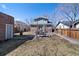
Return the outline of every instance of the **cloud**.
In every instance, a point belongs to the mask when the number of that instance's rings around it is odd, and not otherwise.
[[[12,10],[14,9],[8,8],[5,4],[1,4],[1,7],[4,9],[8,10]]]
[[[17,19],[15,20],[19,20],[21,19]]]
[[[1,7],[5,9],[7,9],[6,5],[2,4]]]

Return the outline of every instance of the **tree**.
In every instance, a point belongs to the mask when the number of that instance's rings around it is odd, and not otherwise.
[[[59,10],[61,14],[62,16],[63,14],[64,19],[66,19],[70,21],[72,21],[72,28],[74,28],[74,26],[73,22],[77,20],[79,17],[79,4],[75,3],[71,4],[61,4],[61,6],[59,6]]]
[[[52,31],[57,31],[56,28],[57,25],[59,21],[65,20],[64,19],[63,14],[62,16],[59,10],[59,7],[61,6],[56,7],[58,8],[53,9],[52,14],[50,16],[51,22],[52,20],[53,28],[54,30]]]

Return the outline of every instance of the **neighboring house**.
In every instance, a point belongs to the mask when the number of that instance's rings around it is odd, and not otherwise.
[[[66,21],[58,22],[58,24],[56,26],[57,29],[67,29],[72,28],[72,27],[74,24],[74,28],[78,29],[79,27],[79,20],[74,21],[73,22],[71,21]]]
[[[76,29],[79,29],[79,21],[78,19],[75,23],[74,21],[74,25]]]
[[[44,31],[45,30],[47,32],[52,32],[52,24],[48,19],[43,17],[41,17],[34,19],[34,21],[35,22],[31,23],[30,27],[31,25],[31,31],[34,32],[41,30]]]
[[[24,31],[22,32],[26,31],[29,31],[30,29],[30,28],[26,23],[19,21],[15,21],[14,30],[16,32]]]
[[[70,22],[64,21],[62,22],[58,22],[58,24],[56,26],[57,29],[66,29],[70,28]]]
[[[0,14],[0,41],[2,41],[8,39],[13,38],[13,31],[14,21],[14,17],[11,16],[3,13],[1,11]]]
[[[75,26],[78,30],[79,28],[79,24],[78,22]]]

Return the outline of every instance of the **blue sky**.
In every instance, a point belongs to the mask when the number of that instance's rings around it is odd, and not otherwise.
[[[32,22],[32,18],[33,19],[39,16],[47,15],[51,15],[52,14],[54,10],[59,4],[51,3],[0,3],[0,12],[2,12],[10,15],[14,17],[16,19],[14,20],[19,20],[24,22],[27,18],[28,21],[30,18]]]

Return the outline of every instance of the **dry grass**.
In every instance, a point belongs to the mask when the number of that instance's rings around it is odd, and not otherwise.
[[[31,32],[23,32],[23,35],[33,35],[33,32],[29,31]]]
[[[79,55],[79,46],[71,44],[70,43],[55,35],[54,35],[50,38],[45,38],[34,40],[27,41],[23,44],[13,51],[7,54],[7,56],[11,55],[12,56],[66,56]]]

